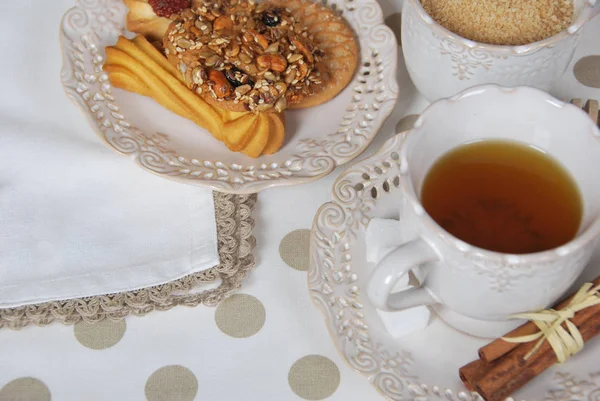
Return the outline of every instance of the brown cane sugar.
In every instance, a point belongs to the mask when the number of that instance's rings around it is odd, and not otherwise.
[[[438,23],[447,29],[465,38],[482,43],[501,45],[522,45],[539,41],[557,34],[567,28],[572,22],[574,9],[573,0],[421,0],[422,5],[428,14]]]

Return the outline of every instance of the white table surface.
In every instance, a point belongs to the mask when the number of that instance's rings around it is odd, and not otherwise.
[[[307,231],[319,206],[329,200],[331,186],[343,167],[323,179],[306,185],[268,190],[260,194],[255,212],[257,247],[255,251],[257,265],[246,281],[239,295],[215,309],[203,306],[195,308],[178,307],[167,312],[154,312],[144,317],[128,317],[125,322],[107,323],[93,327],[83,324],[74,327],[55,324],[45,327],[28,327],[20,331],[0,329],[0,400],[70,401],[119,400],[137,401],[246,400],[300,400],[304,399],[353,400],[372,400],[383,399],[365,379],[348,367],[332,343],[321,315],[313,305],[308,295],[305,271],[291,268],[280,255],[280,243],[285,257],[305,267],[308,252]],[[72,5],[72,0],[5,2],[0,3],[0,32],[3,54],[2,63],[9,63],[15,68],[27,68],[35,79],[31,82],[20,82],[4,77],[0,121],[10,118],[13,111],[27,108],[32,116],[64,127],[65,135],[94,135],[84,118],[63,94],[59,79],[60,57],[58,42],[58,25],[63,12]],[[555,93],[564,100],[574,97],[600,98],[600,17],[587,29],[571,65]],[[396,125],[403,116],[421,112],[427,104],[415,91],[400,60],[399,76],[401,96],[396,109],[362,159],[373,153],[396,131]],[[581,85],[574,76],[573,65],[582,57],[596,54],[588,60],[597,87]],[[33,58],[26,60],[11,58],[10,46],[30,46]],[[31,95],[31,103],[13,102],[5,95],[11,91],[25,91]],[[389,16],[400,8],[399,3],[381,0],[385,15]]]

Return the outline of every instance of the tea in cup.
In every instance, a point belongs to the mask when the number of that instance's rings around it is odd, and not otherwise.
[[[430,105],[406,135],[400,152],[401,186],[400,220],[408,240],[380,262],[373,272],[367,288],[368,296],[377,308],[388,311],[401,310],[419,305],[431,305],[446,322],[464,332],[483,337],[498,337],[522,322],[510,319],[515,314],[543,309],[554,303],[575,281],[590,259],[600,234],[600,181],[597,177],[600,160],[600,131],[583,111],[530,87],[506,88],[494,85],[485,85],[469,89],[450,98],[437,101]],[[391,292],[401,277],[416,267],[427,274],[422,286],[396,293]]]

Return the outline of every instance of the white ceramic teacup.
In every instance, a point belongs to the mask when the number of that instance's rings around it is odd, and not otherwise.
[[[526,85],[549,91],[567,68],[573,56],[584,25],[600,12],[600,0],[574,0],[574,16],[572,24],[565,30],[556,35],[541,41],[521,46],[507,46],[483,44],[466,39],[446,29],[433,20],[425,11],[419,0],[404,0],[402,12],[402,48],[409,74],[417,89],[430,101],[450,96],[471,86],[494,83],[506,86]]]
[[[572,105],[564,103],[539,90],[529,87],[507,88],[494,85],[484,85],[469,89],[450,98],[437,101],[430,105],[407,134],[400,153],[401,183],[401,202],[400,221],[406,229],[401,238],[405,243],[385,258],[374,270],[367,288],[368,296],[377,308],[384,310],[400,310],[419,305],[431,305],[446,322],[460,330],[478,336],[497,337],[519,323],[509,319],[512,314],[543,309],[554,303],[574,282],[590,259],[600,233],[600,130],[584,112]],[[563,246],[542,252],[522,255],[502,254],[481,249],[461,241],[444,230],[426,213],[419,200],[421,186],[430,167],[440,156],[458,145],[484,139],[499,139],[514,140],[536,147],[557,159],[571,174],[579,187],[584,205],[582,221],[577,237]],[[392,288],[404,274],[416,267],[428,274],[422,287],[391,294]]]

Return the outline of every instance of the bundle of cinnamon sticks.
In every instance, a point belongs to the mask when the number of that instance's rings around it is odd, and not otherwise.
[[[500,338],[479,349],[480,358],[462,367],[459,371],[460,378],[469,390],[479,393],[485,401],[502,401],[545,370],[557,362],[557,356],[548,342],[544,341],[540,348],[528,355],[536,345],[536,341],[521,343],[508,342]],[[600,332],[600,305],[589,307],[578,312],[570,320],[578,329],[585,343]],[[503,336],[507,338],[513,338],[535,334],[540,330],[533,322],[528,322]],[[566,308],[573,297],[573,295],[558,303],[553,309],[558,310]],[[593,283],[594,288],[600,284],[600,276]]]

